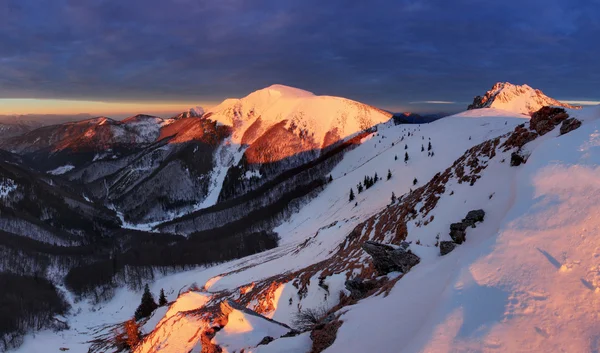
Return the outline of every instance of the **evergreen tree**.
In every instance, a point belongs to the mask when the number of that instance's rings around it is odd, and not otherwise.
[[[397,155],[395,155],[395,159],[397,162],[398,158]]]
[[[329,176],[329,182],[332,182],[333,180],[331,173]]]
[[[424,147],[422,144],[421,151],[422,153],[424,151]]]
[[[405,156],[404,160],[406,163],[409,159],[408,153],[406,152],[405,151]]]
[[[413,181],[413,185],[416,185],[418,182],[417,178],[415,177]]]
[[[148,283],[146,284],[144,290],[141,300],[140,304],[136,310],[134,316],[136,320],[139,320],[146,317],[150,316],[154,310],[158,307],[149,289]]]
[[[357,185],[358,194],[359,192],[360,194],[363,190],[363,186],[361,182],[360,181]]]
[[[355,196],[352,188],[351,187],[349,198],[349,202],[353,201],[355,198]]]
[[[397,198],[396,197],[395,193],[393,192],[392,191],[391,199],[391,203],[395,203]]]
[[[388,168],[387,180],[390,180],[392,176],[391,170],[389,169]]]
[[[429,142],[428,145],[428,151],[431,151],[432,147],[431,142]]]
[[[167,300],[163,289],[161,288],[160,292],[159,297],[158,305],[161,306],[165,306],[167,304]]]
[[[407,148],[407,144],[405,144],[405,148],[403,149],[407,150],[408,146]]]
[[[373,179],[373,184],[377,182],[378,180],[378,174],[375,172]]]

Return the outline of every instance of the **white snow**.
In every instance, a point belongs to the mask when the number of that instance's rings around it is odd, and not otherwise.
[[[76,167],[72,165],[63,165],[47,172],[49,174],[55,175],[59,175],[64,174],[70,171]]]
[[[9,194],[17,189],[17,186],[13,179],[5,178],[1,178],[0,181],[0,199],[2,199],[6,198]]]

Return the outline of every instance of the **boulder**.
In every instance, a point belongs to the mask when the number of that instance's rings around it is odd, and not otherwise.
[[[564,120],[560,128],[560,135],[563,135],[580,127],[582,122],[574,118],[569,118],[565,120]]]
[[[518,166],[524,163],[525,163],[526,160],[517,152],[512,152],[511,155],[511,160],[510,165],[513,166]]]
[[[364,297],[370,291],[377,287],[377,282],[370,280],[365,281],[364,279],[358,277],[353,279],[345,281],[345,286],[348,291],[350,291],[350,294],[353,299],[360,299]]]
[[[440,248],[440,255],[443,256],[449,253],[455,249],[457,245],[457,244],[451,241],[441,241],[439,246]]]
[[[395,248],[391,246],[371,241],[367,241],[362,246],[363,250],[371,256],[375,268],[378,274],[383,275],[395,271],[399,271],[406,273],[414,266],[420,262],[420,258],[409,250],[402,248]]]
[[[465,218],[462,222],[473,223],[470,225],[474,225],[477,222],[483,222],[484,220],[485,214],[484,210],[480,209],[479,210],[475,210],[469,211]]]
[[[458,244],[462,244],[466,239],[466,230],[468,226],[469,225],[463,222],[459,222],[457,223],[452,223],[450,226],[450,235],[453,241]]]

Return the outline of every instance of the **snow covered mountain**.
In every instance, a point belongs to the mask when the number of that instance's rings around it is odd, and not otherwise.
[[[126,221],[132,224],[142,224],[146,228],[198,211],[203,213],[203,218],[211,218],[210,222],[202,221],[203,227],[175,223],[169,226],[170,231],[187,234],[223,224],[222,214],[249,202],[253,204],[236,213],[236,218],[227,217],[227,221],[239,220],[250,212],[284,200],[284,194],[289,194],[285,200],[290,201],[311,192],[334,164],[341,153],[361,141],[352,139],[365,130],[391,119],[391,114],[363,104],[338,97],[316,96],[309,92],[281,85],[275,85],[256,91],[241,99],[229,99],[205,113],[201,108],[195,108],[165,123],[151,125],[157,127],[147,145],[126,155],[101,159],[69,171],[65,177],[90,185],[94,198],[105,200],[123,214]],[[218,209],[221,215],[216,217],[213,211],[201,211],[230,200],[229,205]],[[268,198],[264,192],[250,200],[249,193],[261,189],[269,191]],[[126,126],[133,125],[128,118],[122,124]]]
[[[179,188],[174,181],[204,180],[204,201],[189,206],[187,214],[153,226],[155,234],[123,230],[109,239],[138,238],[144,243],[109,243],[110,255],[69,272],[63,288],[73,309],[59,320],[69,323],[59,334],[49,328],[26,336],[18,352],[36,352],[67,349],[71,352],[110,352],[130,349],[136,353],[173,352],[466,352],[587,351],[596,349],[596,296],[600,283],[595,257],[600,244],[595,235],[600,227],[597,217],[597,132],[600,122],[600,107],[577,110],[546,106],[529,115],[494,108],[475,109],[422,125],[396,125],[376,109],[335,98],[316,112],[304,100],[322,101],[306,91],[273,86],[238,100],[229,100],[200,117],[183,117],[162,127],[156,140],[130,157],[93,162],[95,169],[76,168],[63,176],[86,179],[84,186],[122,213],[155,206],[168,195],[192,195],[200,187]],[[146,281],[154,294],[164,289],[168,303],[139,321],[130,321]],[[267,152],[256,148],[263,138],[274,144],[289,140]],[[380,123],[364,130],[360,122],[364,113]],[[341,129],[338,124],[345,111],[355,127]],[[340,143],[326,144],[328,132],[338,129]],[[11,182],[0,185],[0,195],[14,193]],[[322,111],[329,113],[324,121],[309,118]],[[91,289],[96,300],[78,300]],[[201,164],[207,169],[190,178],[191,172]],[[110,199],[111,192],[121,189],[122,195]],[[310,145],[319,146],[313,157]],[[174,201],[174,215],[181,210]],[[190,269],[195,263],[208,266]]]
[[[493,85],[491,90],[487,91],[484,96],[479,96],[475,97],[473,102],[467,109],[494,108],[529,115],[537,111],[544,106],[557,106],[569,108],[574,108],[576,107],[558,101],[545,95],[541,90],[534,89],[527,85],[516,85],[506,82],[499,82]]]

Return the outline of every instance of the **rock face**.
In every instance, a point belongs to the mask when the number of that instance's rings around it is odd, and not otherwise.
[[[564,120],[560,128],[560,134],[563,135],[580,127],[582,122],[574,118],[569,118],[565,120]]]
[[[362,248],[372,257],[375,268],[379,275],[383,275],[395,271],[399,271],[406,273],[414,266],[420,262],[420,258],[408,250],[401,248],[397,249],[391,246],[371,241],[368,241],[363,244]]]
[[[441,241],[439,247],[440,245],[440,255],[443,256],[449,253],[455,249],[457,245],[455,242],[451,241]]]
[[[540,109],[532,114],[530,121],[530,129],[535,130],[539,135],[543,135],[554,129],[554,127],[570,117],[563,108],[545,106]]]

